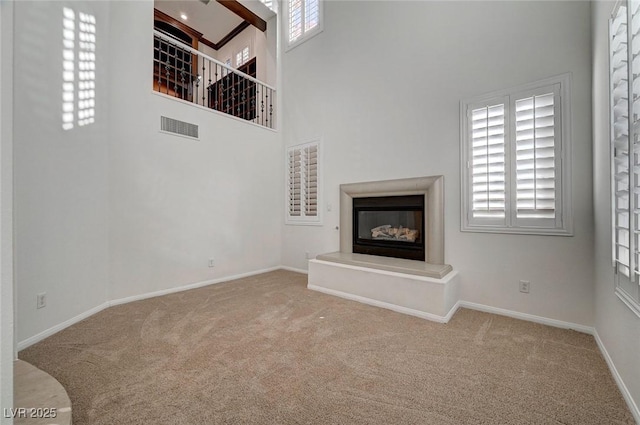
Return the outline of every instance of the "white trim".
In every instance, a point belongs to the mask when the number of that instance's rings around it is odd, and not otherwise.
[[[594,329],[593,335],[598,347],[600,350],[619,389],[624,399],[636,422],[640,425],[640,409],[634,400],[618,371],[613,361],[599,335],[596,329]]]
[[[638,301],[624,291],[620,286],[616,286],[615,290],[615,294],[633,313],[640,317],[640,304],[638,304]]]
[[[308,275],[308,270],[302,269],[286,266],[280,266],[280,269],[283,270],[299,273]]]
[[[38,342],[39,342],[52,335],[101,311],[109,307],[110,305],[108,301],[80,314],[54,326],[24,340],[18,342],[17,347],[18,351],[20,351]]]
[[[559,328],[568,329],[588,334],[593,335],[595,331],[594,327],[544,317],[515,311],[491,306],[465,301],[459,301],[459,307],[490,313],[541,324]]]
[[[571,98],[572,74],[566,73],[515,87],[496,91],[479,96],[465,99],[460,102],[460,160],[461,198],[461,231],[468,232],[549,235],[552,236],[573,236],[572,187],[571,174],[572,146],[571,123],[572,125]],[[511,104],[520,94],[554,86],[559,84],[560,128],[559,145],[560,155],[559,162],[560,169],[559,184],[560,200],[557,212],[561,218],[561,227],[543,227],[518,225],[517,220],[510,219],[515,207],[515,192],[511,186],[515,185],[514,170],[509,173],[509,168],[515,161],[514,155],[508,156],[509,151],[515,142],[512,138],[511,132],[506,133],[505,147],[506,173],[506,212],[506,225],[486,224],[479,224],[470,218],[470,184],[469,161],[468,118],[467,113],[473,105],[505,97],[509,97],[509,103],[505,105],[505,113],[510,115],[505,116],[505,130],[512,125],[512,118],[515,112],[511,110]]]
[[[456,303],[445,316],[441,316],[405,307],[352,294],[315,285],[310,284],[306,286],[308,289],[327,294],[377,307],[383,308],[397,312],[440,323],[448,323],[459,307],[459,303]]]
[[[151,298],[189,290],[199,288],[210,285],[217,284],[265,273],[280,269],[280,266],[272,267],[224,277],[210,280],[202,281],[186,285],[148,293],[130,296],[128,297],[116,299],[109,302],[109,306],[114,306]]]

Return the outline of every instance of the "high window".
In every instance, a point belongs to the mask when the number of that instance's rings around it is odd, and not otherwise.
[[[611,164],[612,252],[613,265],[615,273],[616,288],[615,292],[621,300],[640,316],[640,236],[640,71],[640,66],[632,53],[640,50],[640,28],[636,23],[640,15],[639,9],[640,1],[630,1],[626,3],[619,3],[610,20],[610,70]]]
[[[512,89],[488,94],[461,102],[462,202],[462,231],[536,234],[571,235],[571,207],[569,191],[570,160],[569,110],[570,80],[567,74]]]
[[[321,224],[319,207],[320,203],[320,145],[318,140],[305,144],[288,147],[286,155],[287,172],[286,185],[286,195],[287,209],[286,220],[287,224]]]
[[[245,46],[244,48],[236,53],[236,67],[240,67],[241,66],[249,61],[250,52],[248,46]]]
[[[289,0],[287,10],[288,48],[292,48],[322,31],[322,0]]]

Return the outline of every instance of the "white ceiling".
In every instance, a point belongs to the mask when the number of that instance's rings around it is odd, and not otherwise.
[[[206,5],[198,0],[173,0],[169,1],[161,0],[155,0],[154,4],[155,8],[195,29],[203,34],[205,38],[212,42],[217,43],[225,36],[244,20],[216,1],[212,0]],[[187,20],[183,20],[180,16],[183,13],[187,15]]]

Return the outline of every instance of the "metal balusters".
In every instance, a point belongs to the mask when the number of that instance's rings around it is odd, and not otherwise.
[[[270,128],[274,128],[274,103],[275,89],[257,80],[254,76],[256,71],[255,64],[250,61],[242,69],[252,74],[250,75],[230,67],[158,31],[154,31],[154,84],[155,90],[178,98]]]
[[[273,91],[274,90],[270,89],[269,90],[271,94],[270,98],[269,111],[270,123],[272,124],[268,127],[270,128],[274,128],[273,117]]]

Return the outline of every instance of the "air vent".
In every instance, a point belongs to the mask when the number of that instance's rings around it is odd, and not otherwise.
[[[161,116],[161,131],[167,132],[175,134],[192,138],[198,139],[198,125],[193,124],[167,117]]]

